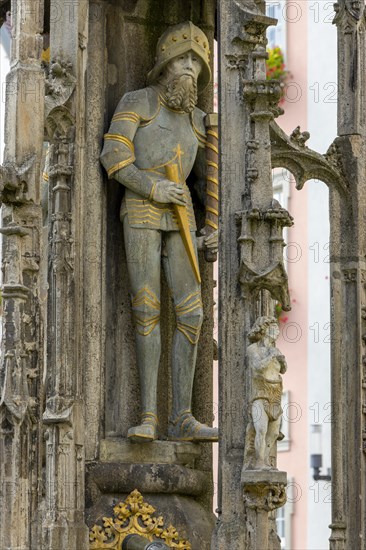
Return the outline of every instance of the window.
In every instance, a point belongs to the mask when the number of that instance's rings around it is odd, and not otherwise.
[[[273,197],[280,203],[282,208],[287,209],[288,207],[288,201],[290,193],[290,188],[291,174],[287,170],[280,168],[273,170],[272,174],[273,192]]]
[[[277,508],[276,523],[277,529],[277,533],[281,541],[281,549],[285,549],[285,518],[285,511],[286,505],[278,509]]]
[[[281,405],[283,412],[280,428],[280,432],[284,435],[283,439],[277,442],[277,451],[290,451],[290,420],[288,415],[289,413],[290,394],[289,391],[282,392]]]
[[[268,0],[266,6],[266,13],[269,17],[274,18],[278,20],[277,26],[273,26],[269,27],[267,31],[268,47],[273,49],[275,46],[279,46],[284,54],[286,50],[286,22],[285,18],[286,14],[286,4],[285,0]]]
[[[293,491],[294,481],[293,477],[288,476],[287,495],[287,500],[286,504],[282,507],[277,509],[276,514],[276,521],[277,533],[281,541],[281,550],[291,550],[292,546],[292,525],[293,503]]]

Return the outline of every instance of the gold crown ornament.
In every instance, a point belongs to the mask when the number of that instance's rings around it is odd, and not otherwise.
[[[207,86],[211,80],[211,71],[209,63],[209,55],[210,53],[208,40],[204,32],[190,21],[169,27],[160,38],[157,45],[155,64],[152,70],[148,73],[147,80],[148,85],[154,83],[158,78],[167,64],[173,59],[190,51],[194,52],[203,61],[202,69],[199,75],[197,84],[199,92],[202,92]]]

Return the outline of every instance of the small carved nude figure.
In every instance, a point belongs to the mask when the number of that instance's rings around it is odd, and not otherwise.
[[[271,450],[279,436],[282,416],[281,399],[283,386],[281,374],[285,373],[287,369],[285,358],[275,344],[279,334],[279,328],[277,320],[273,317],[258,317],[248,336],[251,343],[248,348],[247,353],[249,367],[251,378],[250,421],[247,428],[244,469],[275,469],[271,464],[270,457]]]

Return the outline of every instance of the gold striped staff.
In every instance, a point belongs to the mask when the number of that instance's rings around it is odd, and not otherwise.
[[[198,283],[201,283],[201,280],[198,263],[194,247],[191,236],[187,211],[186,206],[182,206],[177,204],[173,204],[174,210],[176,214],[181,237],[191,265]],[[178,163],[174,163],[165,166],[166,175],[169,180],[179,184],[182,184],[179,174]]]
[[[205,120],[206,132],[206,192],[206,216],[205,221],[206,237],[218,229],[219,205],[219,191],[218,168],[218,113],[206,114]],[[205,259],[209,262],[215,262],[217,259],[217,253],[205,248]]]

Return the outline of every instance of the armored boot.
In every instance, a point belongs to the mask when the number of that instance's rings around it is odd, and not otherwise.
[[[192,393],[199,335],[203,317],[202,304],[199,290],[182,299],[175,307],[177,322],[177,328],[174,336],[173,347],[173,367],[172,371],[173,385],[173,409],[168,428],[168,439],[176,441],[209,442],[218,441],[218,430],[197,421],[192,414],[191,407]]]
[[[170,419],[168,430],[168,436],[170,440],[179,441],[206,442],[218,442],[218,429],[206,425],[201,423],[195,419],[190,410],[185,410],[178,417]]]
[[[141,424],[128,430],[128,438],[131,442],[136,443],[146,443],[154,441],[157,437],[157,430],[158,420],[156,415],[152,413],[142,413],[142,419]]]

